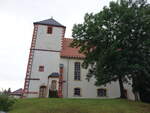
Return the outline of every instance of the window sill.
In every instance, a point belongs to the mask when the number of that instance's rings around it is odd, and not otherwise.
[[[104,98],[109,96],[97,96],[97,97],[101,98],[105,97]]]
[[[73,80],[76,81],[83,81],[81,80]]]
[[[83,97],[80,95],[72,95],[75,97]]]

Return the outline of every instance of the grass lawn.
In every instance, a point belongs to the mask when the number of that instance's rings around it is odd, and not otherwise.
[[[8,113],[150,113],[150,104],[146,104],[144,103],[131,101],[118,99],[49,99],[37,99],[33,98],[35,99],[20,99],[14,104],[13,109]]]

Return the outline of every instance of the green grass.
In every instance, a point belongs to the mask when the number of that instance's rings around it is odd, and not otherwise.
[[[13,109],[8,113],[150,113],[150,104],[146,104],[144,103],[131,101],[118,99],[52,99],[48,98],[50,99],[20,99],[14,104]]]

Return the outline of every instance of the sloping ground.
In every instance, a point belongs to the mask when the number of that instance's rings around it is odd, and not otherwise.
[[[150,113],[150,104],[147,104],[139,102],[135,102],[126,100],[116,99],[19,99],[15,104],[13,107],[13,109],[8,113]]]

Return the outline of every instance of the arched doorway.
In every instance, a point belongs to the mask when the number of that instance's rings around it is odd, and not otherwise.
[[[46,97],[46,86],[41,86],[39,92],[39,97],[42,98]]]
[[[51,90],[55,91],[57,86],[57,81],[56,80],[52,80],[51,85]]]
[[[51,84],[49,92],[49,97],[58,97],[57,85],[57,81],[56,80],[53,80],[52,79]]]

